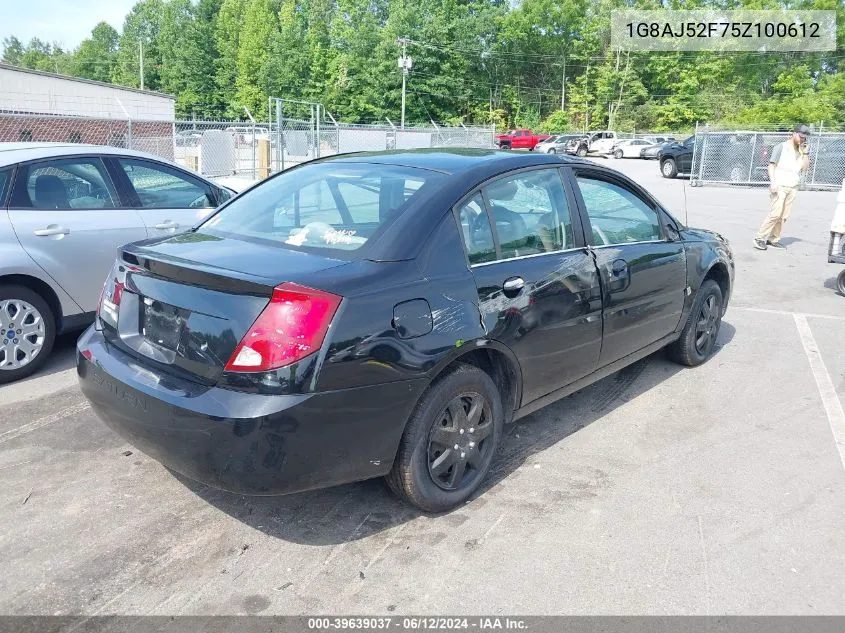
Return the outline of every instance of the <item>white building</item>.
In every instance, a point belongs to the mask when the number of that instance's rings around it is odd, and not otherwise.
[[[175,116],[175,97],[166,94],[117,86],[101,82],[75,78],[49,73],[16,67],[0,63],[0,112],[9,112],[25,114],[43,114],[56,116],[89,117],[108,119],[173,122]]]

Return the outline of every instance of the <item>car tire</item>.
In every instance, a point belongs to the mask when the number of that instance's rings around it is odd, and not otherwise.
[[[708,278],[699,288],[685,326],[678,340],[669,346],[670,355],[676,362],[691,367],[697,366],[705,362],[711,355],[720,329],[723,306],[723,297],[721,289],[716,281]]]
[[[667,158],[660,163],[660,167],[661,173],[664,178],[674,178],[678,175],[677,166],[673,158]]]
[[[845,268],[839,274],[836,281],[837,289],[840,294],[841,295],[845,296]]]
[[[587,148],[583,146],[580,146],[576,151],[576,155],[579,157],[586,157],[588,152]]]
[[[624,155],[622,151],[623,150],[616,150],[613,155],[615,159],[622,159]]]
[[[23,364],[19,364],[22,359],[15,359],[14,364],[19,366],[9,369],[0,366],[0,384],[16,381],[31,375],[43,366],[52,350],[56,334],[56,325],[54,313],[46,301],[36,292],[26,287],[15,285],[0,285],[0,351],[0,360],[4,365],[9,363],[6,355],[13,352],[13,348],[5,345],[7,341],[19,341],[23,338],[33,344],[37,342],[38,348],[33,357]],[[14,324],[14,334],[18,334],[17,330],[25,329],[17,326],[31,325],[41,322],[41,327],[36,329],[29,335],[25,332],[21,332],[21,337],[10,338],[8,325]],[[21,307],[28,307],[32,312],[26,316],[26,322],[22,324],[13,320],[20,312]]]
[[[461,364],[431,385],[419,401],[406,426],[391,470],[386,479],[389,488],[400,498],[426,512],[443,512],[454,508],[465,502],[478,489],[490,469],[502,432],[504,418],[502,400],[495,384],[489,375],[474,365]],[[475,404],[480,408],[476,422],[470,422],[467,414]],[[460,406],[465,415],[451,415]],[[455,469],[459,464],[461,469],[456,476]],[[452,441],[458,446],[457,450],[453,448]],[[474,467],[469,460],[477,462]]]
[[[504,150],[509,150],[511,149],[511,145],[507,143],[502,143],[501,145],[500,143],[499,149]]]

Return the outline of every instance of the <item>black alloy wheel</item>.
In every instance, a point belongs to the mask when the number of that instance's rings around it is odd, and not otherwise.
[[[428,446],[428,469],[432,479],[436,485],[444,490],[455,490],[465,486],[472,486],[480,474],[480,469],[493,445],[489,440],[493,427],[491,405],[482,394],[468,392],[455,397],[441,413],[430,434]]]
[[[721,313],[721,303],[715,294],[710,294],[704,300],[701,305],[695,327],[695,349],[700,355],[707,356],[714,346],[718,332],[718,323]]]

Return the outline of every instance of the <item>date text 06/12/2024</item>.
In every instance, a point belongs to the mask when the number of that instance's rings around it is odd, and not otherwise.
[[[308,619],[307,624],[308,629],[318,632],[327,631],[381,630],[430,631],[472,630],[484,631],[507,630],[527,630],[527,623],[523,619],[504,617],[396,617],[318,617]]]

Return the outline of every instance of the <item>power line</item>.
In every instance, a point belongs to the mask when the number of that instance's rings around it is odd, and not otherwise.
[[[478,87],[487,87],[500,88],[504,87],[511,88],[515,88],[519,90],[538,91],[547,92],[559,95],[559,89],[555,88],[541,88],[531,87],[525,84],[492,83],[476,81],[468,81],[462,78],[446,77],[437,74],[425,73],[418,71],[414,71],[411,75],[433,79],[442,79],[451,83],[457,80],[464,85]]]

